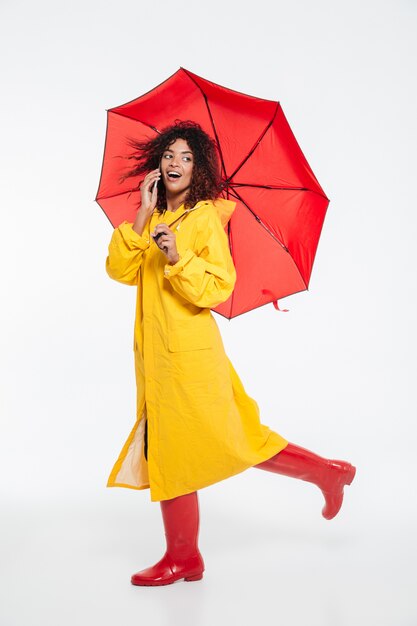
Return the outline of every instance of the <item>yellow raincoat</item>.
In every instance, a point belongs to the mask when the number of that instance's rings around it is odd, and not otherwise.
[[[134,231],[131,223],[125,221],[113,232],[106,261],[106,271],[110,277],[125,284],[138,286],[134,337],[134,349],[137,390],[137,410],[136,421],[108,479],[107,487],[149,488],[152,502],[169,499],[198,490],[236,474],[273,456],[287,446],[287,441],[260,422],[258,405],[247,393],[225,352],[217,324],[209,309],[228,299],[234,288],[236,275],[224,228],[235,207],[235,202],[220,199],[214,201],[200,201],[188,212],[182,204],[175,212],[167,211],[162,215],[155,211],[141,236]],[[171,266],[150,235],[157,223],[167,223],[175,233],[180,260]],[[144,421],[147,420],[148,458],[144,456]]]

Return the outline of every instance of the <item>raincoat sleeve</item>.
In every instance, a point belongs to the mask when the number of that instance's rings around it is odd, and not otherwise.
[[[197,232],[194,249],[188,248],[179,251],[180,259],[175,265],[166,264],[164,270],[165,278],[169,281],[176,292],[194,305],[204,308],[212,308],[227,300],[233,291],[236,280],[236,274],[229,248],[228,239],[215,208],[207,213],[208,219]]]
[[[113,279],[122,283],[130,285],[137,285],[139,268],[142,262],[143,253],[150,245],[146,230],[141,237],[133,229],[133,224],[126,221],[114,230],[108,249],[108,255],[106,261],[106,270],[108,275]]]

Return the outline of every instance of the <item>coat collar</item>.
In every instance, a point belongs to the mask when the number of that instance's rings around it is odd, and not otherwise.
[[[155,212],[159,222],[163,222],[170,226],[172,225],[188,214],[196,210],[205,205],[211,205],[216,208],[222,223],[223,227],[225,227],[229,220],[236,206],[236,202],[222,198],[218,198],[214,201],[210,200],[204,200],[197,202],[195,206],[185,210],[184,203],[173,213],[169,212],[169,218],[166,213],[162,214]]]

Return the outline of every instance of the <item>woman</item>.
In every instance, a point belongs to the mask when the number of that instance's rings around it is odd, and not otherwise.
[[[151,500],[160,502],[167,544],[166,552],[158,563],[133,575],[131,580],[134,585],[164,585],[183,579],[189,581],[202,579],[204,563],[197,544],[199,525],[198,490],[252,467],[302,479],[316,484],[325,496],[324,518],[331,519],[338,513],[342,503],[344,485],[352,482],[356,469],[348,463],[324,459],[292,444],[260,422],[258,406],[246,393],[238,376],[225,353],[219,331],[210,309],[227,300],[233,291],[236,275],[224,229],[235,207],[235,202],[217,198],[221,190],[216,145],[200,127],[192,122],[178,122],[148,142],[131,144],[136,150],[137,164],[124,177],[147,173],[141,185],[141,204],[134,223],[124,222],[113,232],[105,268],[110,277],[125,284],[138,286],[134,339],[135,368],[137,387],[137,420],[110,475],[108,485],[138,489],[150,488]]]

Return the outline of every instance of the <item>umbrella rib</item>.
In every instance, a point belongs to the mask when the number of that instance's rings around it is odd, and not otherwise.
[[[209,106],[208,99],[206,95],[198,83],[194,79],[193,77],[189,75],[188,71],[183,68],[184,71],[189,78],[197,87],[201,93],[204,99],[212,126],[216,141],[219,151],[224,178],[227,179],[225,164],[221,147],[214,121],[211,110]]]
[[[240,196],[236,194],[238,193],[237,192],[233,192],[233,190],[232,189],[228,189],[227,192],[228,197],[230,195],[232,196],[238,200],[240,200]]]
[[[266,189],[279,190],[291,190],[312,191],[305,187],[295,187],[281,186],[257,184],[243,183],[229,183],[230,187],[236,188],[243,187],[262,188]]]
[[[297,191],[302,191],[314,193],[322,197],[327,200],[328,200],[327,196],[323,193],[306,187],[289,187],[270,185],[253,184],[243,183],[229,183],[229,187],[235,188],[238,187],[243,187],[258,188],[272,190]]]
[[[139,119],[131,116],[114,111],[108,111],[110,112],[114,115],[118,115],[124,118],[130,119],[136,122],[142,123],[145,127],[146,126],[161,135],[161,131],[160,131],[155,127],[150,124]]]
[[[288,253],[291,259],[296,267],[303,282],[305,286],[305,289],[309,289],[298,266],[296,262],[292,256],[289,250],[276,236],[261,220],[256,214],[243,199],[236,190],[234,192],[236,196],[242,203],[252,214],[255,218],[258,223],[262,226],[275,241],[280,244],[283,249]]]
[[[104,200],[112,198],[130,193],[137,192],[141,191],[140,190],[139,188],[134,188],[132,189],[117,193],[106,196],[104,196],[96,197],[96,201],[99,200]]]
[[[239,199],[242,204],[249,210],[256,220],[269,234],[277,243],[279,243],[284,250],[289,253],[289,250],[286,245],[282,242],[280,240],[262,221],[259,217],[249,206],[236,190],[234,190],[235,196],[235,197]]]
[[[228,177],[227,181],[231,180],[247,161],[256,149],[267,132],[273,123],[276,117],[280,103],[277,101],[275,110],[273,116],[258,139],[253,146],[247,155],[238,166],[232,174]]]
[[[241,199],[240,196],[236,195],[232,190],[239,187],[264,188],[274,190],[297,191],[306,191],[319,194],[315,191],[304,187],[281,187],[269,185],[262,185],[239,183],[231,183],[230,186],[229,193],[239,200]],[[121,192],[105,196],[96,197],[96,199],[108,199],[129,193],[135,192],[139,192],[141,190],[138,188],[134,188]]]

